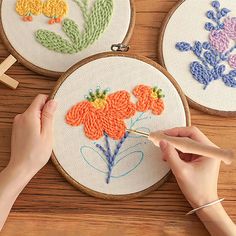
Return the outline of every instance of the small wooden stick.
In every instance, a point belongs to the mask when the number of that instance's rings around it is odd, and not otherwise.
[[[19,84],[19,82],[15,80],[9,76],[8,76],[4,73],[17,61],[16,58],[15,58],[11,55],[9,55],[0,65],[0,82],[4,83],[7,86],[13,89],[16,89]]]
[[[183,153],[190,153],[202,156],[205,156],[209,158],[215,158],[223,161],[227,165],[231,164],[234,159],[234,152],[231,150],[227,150],[221,149],[217,147],[206,145],[195,141],[189,138],[185,137],[174,137],[166,135],[162,132],[154,132],[149,134],[134,130],[128,130],[128,132],[137,133],[135,134],[141,135],[148,138],[151,141],[157,146],[159,146],[159,142],[162,140],[166,140],[167,141],[175,147],[175,148]]]
[[[3,75],[13,64],[17,61],[16,58],[15,58],[11,55],[9,55],[0,65],[0,75]]]
[[[4,74],[0,76],[0,81],[8,87],[12,89],[16,89],[18,87],[19,83],[18,81],[13,79],[9,76],[5,74]]]

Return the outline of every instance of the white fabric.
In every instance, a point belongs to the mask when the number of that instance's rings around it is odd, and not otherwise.
[[[144,152],[144,160],[134,171],[123,177],[115,179],[113,177],[110,184],[106,184],[106,175],[96,171],[85,162],[81,155],[80,150],[82,146],[86,145],[94,147],[94,142],[88,139],[84,134],[83,129],[83,125],[78,127],[71,127],[65,123],[65,116],[68,110],[74,105],[84,100],[90,89],[95,89],[99,85],[102,89],[110,88],[110,93],[122,90],[131,92],[135,86],[142,84],[152,86],[157,86],[163,89],[166,96],[164,99],[166,108],[163,114],[159,116],[153,116],[150,111],[145,114],[148,118],[132,128],[146,127],[151,131],[164,129],[179,126],[186,126],[186,118],[183,104],[177,91],[170,81],[159,71],[155,68],[141,61],[135,59],[124,57],[109,57],[90,62],[77,70],[68,77],[61,86],[54,98],[58,101],[59,105],[55,120],[55,139],[54,152],[60,164],[69,175],[81,184],[91,189],[102,193],[119,195],[138,192],[146,189],[156,183],[168,173],[169,169],[165,162],[161,161],[161,154],[158,148],[144,138],[130,138],[123,144],[122,151],[136,144],[142,143],[131,150]],[[140,154],[135,153],[127,160],[122,162],[114,169],[113,174],[121,173],[135,164]],[[107,172],[107,168],[98,156],[90,151],[86,153],[90,161],[100,168],[104,168]],[[136,100],[133,95],[132,99],[134,103]],[[127,120],[127,126],[129,127],[129,120]],[[100,142],[103,143],[103,137]]]
[[[119,43],[123,41],[129,29],[131,14],[130,0],[114,0],[114,9],[111,21],[105,31],[95,43],[79,53],[70,55],[66,54],[66,55],[49,50],[37,42],[34,37],[34,33],[39,29],[47,29],[52,31],[67,38],[61,28],[61,24],[48,25],[48,20],[50,19],[43,15],[37,16],[33,16],[33,22],[23,22],[22,17],[18,15],[15,9],[16,0],[3,0],[2,3],[1,13],[2,15],[1,19],[5,33],[10,43],[21,56],[33,64],[41,68],[57,72],[63,72],[65,71],[74,64],[83,59],[94,54],[106,51],[110,51],[111,45],[115,43]],[[72,0],[67,0],[69,7],[69,11],[68,18],[75,20],[82,30],[83,28],[83,18],[79,6]],[[91,3],[95,1],[92,0]]]
[[[186,0],[174,13],[168,23],[164,34],[163,45],[163,51],[164,61],[167,69],[174,77],[180,85],[187,96],[191,99],[199,104],[212,109],[223,111],[236,111],[236,88],[226,87],[222,80],[214,81],[208,86],[206,90],[203,90],[203,85],[194,79],[189,69],[190,63],[194,61],[198,61],[197,57],[191,52],[181,52],[175,48],[176,43],[183,41],[192,43],[196,41],[205,42],[203,41],[208,41],[209,32],[204,29],[205,23],[210,21],[206,16],[206,11],[214,9],[210,6],[212,1],[208,0]],[[236,15],[236,6],[235,1],[229,0],[220,0],[221,7],[225,7],[231,10],[230,16],[235,17]]]

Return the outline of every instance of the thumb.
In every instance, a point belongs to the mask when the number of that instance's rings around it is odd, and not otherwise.
[[[174,175],[178,175],[178,174],[181,170],[182,169],[184,164],[185,164],[184,161],[181,160],[178,153],[174,147],[171,144],[164,140],[163,140],[161,141],[160,142],[160,148],[162,152],[163,156],[163,159],[167,161],[174,174]]]
[[[46,135],[50,135],[52,132],[53,128],[54,114],[56,110],[57,106],[57,105],[56,101],[52,100],[49,100],[45,105],[42,111],[41,119],[42,127],[41,132],[45,134]]]

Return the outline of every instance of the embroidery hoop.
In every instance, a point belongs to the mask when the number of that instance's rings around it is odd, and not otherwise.
[[[29,61],[22,56],[17,51],[12,45],[10,41],[9,41],[5,32],[4,29],[2,22],[2,4],[4,0],[0,0],[0,35],[5,46],[12,56],[14,56],[18,61],[29,69],[38,73],[44,75],[48,77],[59,78],[63,73],[64,72],[59,72],[42,68]],[[128,29],[124,38],[122,42],[113,42],[115,43],[119,43],[123,45],[128,45],[129,42],[132,35],[135,23],[135,20],[136,16],[134,0],[129,0],[130,2],[130,20]],[[77,62],[89,56],[88,54],[87,56],[77,60],[76,62]],[[113,45],[109,45],[110,48]],[[21,20],[20,17],[19,15],[19,20]],[[71,66],[75,64],[74,62]]]
[[[54,98],[59,90],[63,84],[72,73],[76,71],[80,68],[89,63],[95,61],[99,59],[115,57],[123,57],[127,58],[136,59],[154,67],[157,71],[158,70],[167,77],[177,91],[182,103],[186,120],[186,126],[191,126],[191,121],[189,109],[187,101],[181,89],[177,83],[171,75],[163,68],[155,62],[145,57],[131,54],[117,53],[109,52],[107,53],[103,53],[95,55],[85,59],[71,67],[70,69],[61,76],[51,94],[50,99]],[[139,197],[147,194],[155,190],[161,186],[167,180],[169,175],[170,175],[171,171],[170,171],[159,181],[153,185],[148,188],[141,191],[129,194],[118,195],[112,194],[107,194],[95,191],[81,184],[68,174],[63,167],[59,162],[55,154],[54,149],[51,159],[57,169],[66,180],[75,187],[80,190],[92,196],[99,198],[111,200],[125,200]]]
[[[180,1],[176,3],[167,15],[164,20],[161,28],[160,33],[157,52],[158,60],[163,67],[167,69],[166,65],[165,64],[165,60],[163,54],[163,44],[165,32],[167,27],[170,20],[173,15],[184,2],[189,1],[187,0],[180,0]],[[236,111],[227,111],[214,109],[200,104],[196,102],[188,96],[186,95],[189,105],[195,109],[202,111],[211,115],[215,115],[225,117],[235,117],[236,115]],[[210,5],[210,0],[209,2],[209,7]],[[191,77],[191,79],[193,79],[194,80],[195,79]],[[208,10],[210,9],[206,9],[206,11]]]

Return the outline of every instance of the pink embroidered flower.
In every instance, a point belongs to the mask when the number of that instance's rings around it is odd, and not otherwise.
[[[224,24],[224,31],[230,39],[236,40],[236,17],[231,18],[229,17],[225,19]]]
[[[222,53],[223,52],[227,50],[229,45],[229,40],[225,32],[221,30],[213,30],[210,35],[210,37],[209,35],[211,45],[218,51]]]
[[[229,58],[228,62],[231,67],[235,69],[236,69],[236,55],[234,54],[235,55],[231,55]]]

